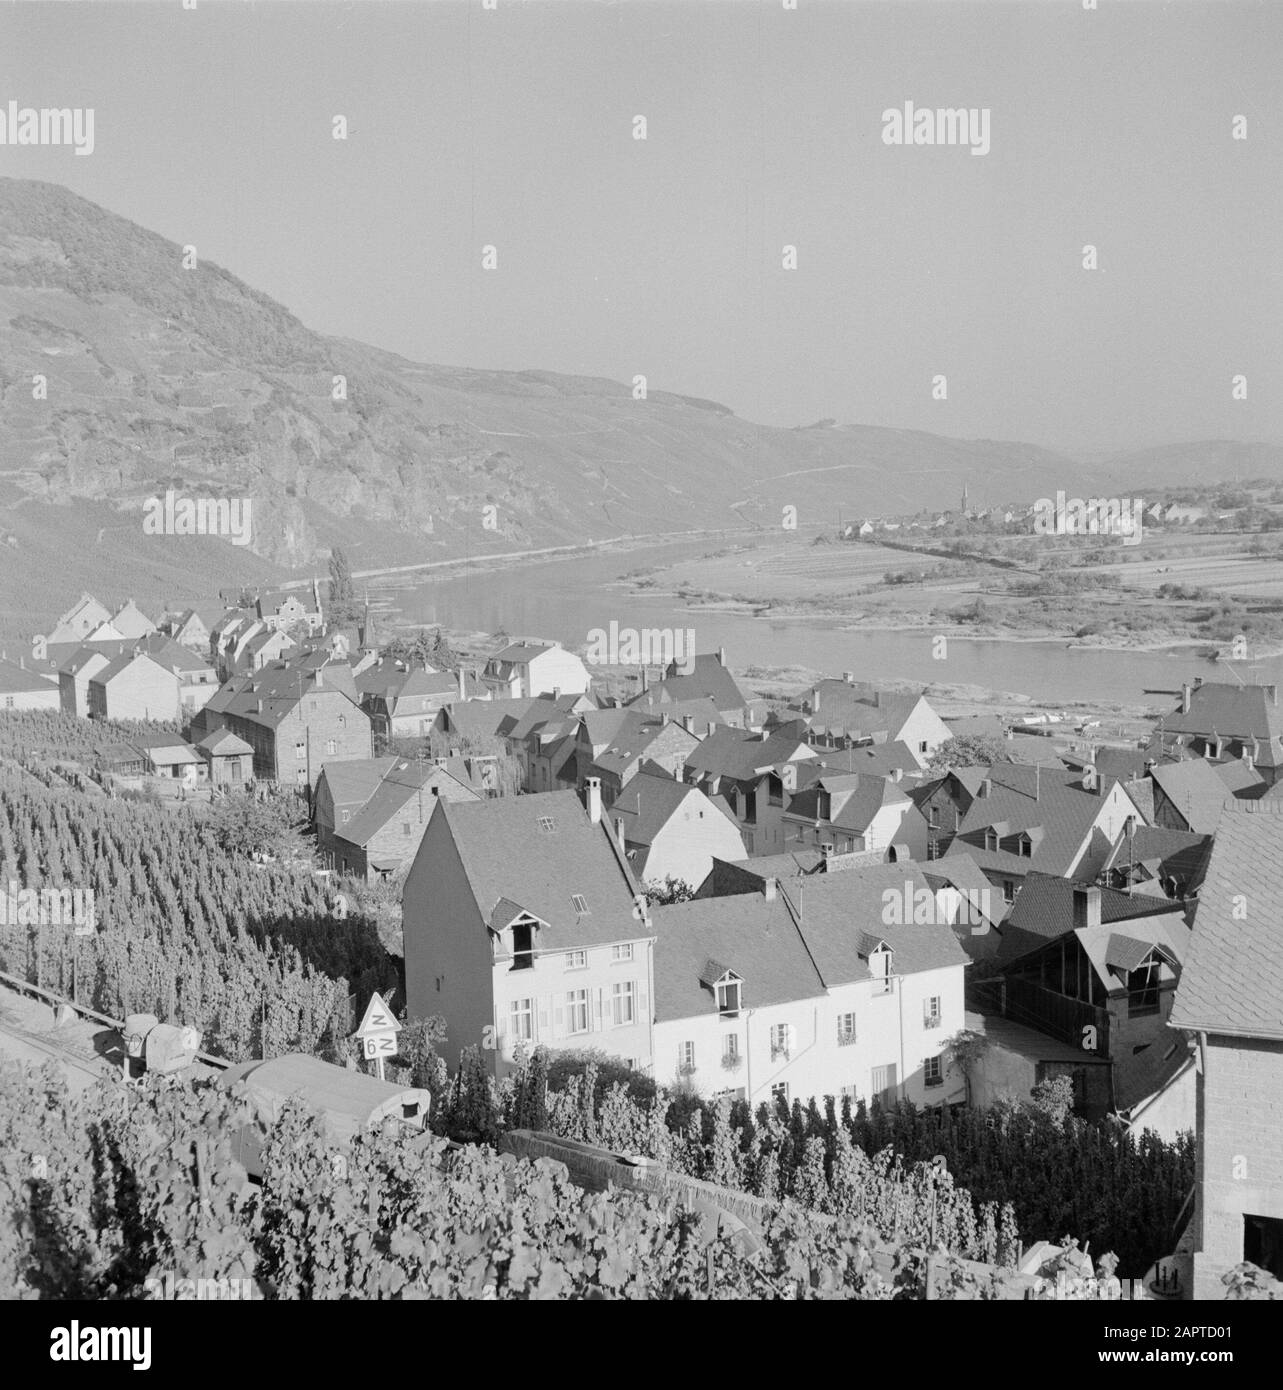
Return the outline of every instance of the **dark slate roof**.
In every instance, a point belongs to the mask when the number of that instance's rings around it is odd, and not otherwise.
[[[1138,826],[1131,837],[1122,836],[1107,858],[1104,869],[1117,869],[1133,863],[1151,866],[1159,873],[1181,879],[1189,890],[1197,885],[1205,868],[1212,841],[1212,836],[1158,826]]]
[[[1268,792],[1268,785],[1265,780],[1255,768],[1249,768],[1246,762],[1241,759],[1212,763],[1213,770],[1231,792],[1242,799],[1258,797]]]
[[[891,890],[902,898],[908,883],[910,894],[929,889],[919,864],[905,863],[852,867],[840,873],[813,875],[800,884],[784,884],[781,888],[798,908],[800,929],[825,982],[830,986],[872,978],[866,955],[860,954],[860,933],[886,941],[894,953],[893,971],[901,975],[969,963],[949,925],[887,925],[883,923],[884,893]]]
[[[422,798],[422,813],[419,818],[422,824],[432,813],[432,802],[447,783],[454,783],[462,800],[477,796],[472,788],[455,778],[444,768],[429,762],[395,760],[380,778],[368,797],[347,823],[335,827],[335,836],[357,846],[364,846],[405,807],[417,798]]]
[[[1124,789],[1132,799],[1147,822],[1154,821],[1153,784],[1147,775],[1143,778],[1123,782]]]
[[[898,784],[888,779],[866,774],[845,773],[823,776],[812,786],[794,795],[789,802],[787,814],[809,820],[820,820],[820,798],[826,792],[830,797],[828,824],[839,830],[862,834],[879,811],[889,804],[911,805],[911,800]]]
[[[777,729],[764,739],[758,735],[738,729],[717,727],[686,756],[686,768],[698,777],[722,776],[741,781],[754,781],[766,772],[790,761],[799,748],[806,749],[805,730],[800,721],[793,721]]]
[[[716,709],[723,713],[741,711],[747,707],[747,699],[729,670],[712,653],[695,657],[694,669],[690,675],[679,674],[675,662],[669,664],[663,680],[654,684],[629,702],[630,707],[661,705],[667,701],[686,701],[711,699]]]
[[[16,663],[0,659],[0,692],[12,694],[40,691],[46,692],[58,690],[57,682],[22,667]]]
[[[654,930],[655,1018],[659,1022],[717,1013],[713,982],[729,969],[742,978],[741,1006],[753,1008],[823,997],[826,988],[797,930],[787,903],[778,895],[770,902],[758,893],[692,901],[653,909]]]
[[[608,812],[611,821],[623,820],[625,840],[631,844],[649,846],[690,797],[695,796],[706,805],[707,799],[699,789],[667,775],[656,775],[640,770],[624,787]],[[711,813],[723,818],[739,834],[738,824],[715,806]]]
[[[380,781],[397,760],[393,755],[367,759],[349,759],[327,762],[322,765],[321,776],[335,805],[346,806],[363,803],[373,792]]]
[[[214,756],[233,756],[253,753],[252,747],[229,729],[221,728],[212,732],[197,742],[195,746]]]
[[[1221,818],[1196,913],[1192,943],[1186,958],[1169,1021],[1173,1027],[1237,1036],[1276,1040],[1283,1039],[1283,849],[1283,802],[1276,800],[1232,803]]]
[[[496,904],[505,899],[547,924],[536,943],[540,951],[568,949],[648,938],[652,930],[633,916],[637,883],[618,851],[606,823],[592,824],[576,795],[569,790],[475,801],[440,801],[433,818],[444,817],[484,921],[489,921]],[[581,917],[573,909],[572,894],[583,894],[590,910]],[[540,829],[540,817],[551,818],[555,827],[550,833]]]
[[[997,960],[1004,964],[1074,929],[1074,893],[1093,887],[1091,883],[1041,872],[1029,872],[1003,927],[1003,948]],[[1101,904],[1101,923],[1108,924],[1152,916],[1166,915],[1178,910],[1181,905],[1168,899],[1144,894],[1131,894],[1111,888],[1098,888]]]
[[[340,663],[325,666],[323,673],[314,668],[283,663],[270,666],[257,673],[235,677],[225,683],[204,707],[213,714],[230,714],[267,727],[274,727],[291,714],[303,696],[327,698],[331,695],[339,696],[351,705],[351,717],[369,719],[357,704],[350,666]]]
[[[1223,738],[1259,738],[1263,754],[1283,733],[1283,711],[1277,703],[1273,686],[1206,682],[1191,689],[1189,714],[1180,713],[1180,708],[1164,717],[1162,724],[1164,731],[1205,735],[1217,734]]]
[[[1195,758],[1178,762],[1155,765],[1150,776],[1196,834],[1215,834],[1224,806],[1232,797],[1225,783],[1206,760]]]
[[[107,685],[137,661],[148,661],[157,667],[162,674],[175,675],[172,670],[142,653],[136,653],[132,649],[117,656],[105,667],[90,677],[90,684]]]
[[[822,749],[820,761],[798,764],[798,785],[814,781],[818,775],[842,771],[891,778],[897,771],[914,777],[920,773],[920,765],[907,744],[900,740],[893,740],[872,745],[863,745],[848,749]]]

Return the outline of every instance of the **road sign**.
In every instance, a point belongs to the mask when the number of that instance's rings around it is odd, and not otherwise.
[[[365,1059],[369,1060],[386,1056],[393,1056],[397,1053],[395,1035],[385,1033],[365,1036],[362,1038]]]
[[[400,1030],[401,1025],[397,1023],[381,996],[376,991],[372,996],[355,1036],[362,1037],[374,1034],[387,1033],[393,1034]]]

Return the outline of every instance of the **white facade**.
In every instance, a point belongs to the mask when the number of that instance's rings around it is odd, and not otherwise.
[[[877,979],[841,985],[816,998],[740,1011],[737,1017],[720,1017],[711,1004],[707,1014],[655,1024],[655,1079],[664,1084],[683,1082],[710,1099],[723,1091],[740,1092],[753,1106],[770,1101],[776,1087],[786,1086],[785,1100],[849,1096],[869,1102],[881,1093],[885,1100],[907,1099],[921,1106],[965,1099],[965,1082],[948,1064],[948,1042],[964,1028],[963,966],[958,964],[902,976],[895,975],[893,957],[888,989]],[[722,1064],[732,1037],[740,1063],[731,1069]],[[929,1085],[937,1070],[941,1081]]]

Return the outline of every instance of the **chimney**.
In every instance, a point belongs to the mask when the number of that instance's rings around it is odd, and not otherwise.
[[[892,780],[897,783],[901,782],[903,775],[903,769],[900,767],[895,767],[892,772]]]
[[[776,899],[777,880],[772,876],[763,880],[763,896],[765,901],[772,902]]]
[[[324,675],[323,668],[318,667],[315,672],[315,686],[320,689],[324,683]]]
[[[1248,770],[1254,770],[1256,761],[1259,756],[1259,739],[1254,736],[1251,743],[1250,749],[1245,749],[1243,760]]]
[[[682,717],[682,726],[685,731],[692,734],[694,733],[694,715],[687,714]]]
[[[561,693],[561,687],[554,687],[552,692],[554,701],[560,699]]]
[[[626,842],[624,822],[622,818],[616,818],[615,822],[616,838],[619,850],[621,854],[626,854]]]
[[[1188,714],[1190,711],[1191,695],[1191,686],[1187,683],[1183,683],[1181,687],[1181,714]]]
[[[812,697],[811,704],[813,713],[818,713],[820,708],[821,694],[818,684],[812,693]]]
[[[466,681],[464,669],[461,665],[457,671],[457,687],[458,699],[463,702],[466,698]]]
[[[1076,886],[1073,891],[1073,925],[1075,930],[1091,927],[1098,927],[1101,923],[1101,891],[1097,886],[1083,887]]]
[[[987,777],[980,782],[977,791],[977,798],[987,798],[991,795],[992,785],[991,779]]]
[[[1277,684],[1271,684],[1266,687],[1269,700],[1272,705],[1277,706],[1278,703]]]
[[[591,823],[596,824],[600,823],[602,814],[601,785],[600,779],[596,777],[589,777],[586,782],[586,806]]]
[[[673,768],[673,776],[675,780],[682,781],[682,763],[675,761]]]
[[[725,667],[726,663],[725,656],[725,651],[724,647],[719,647],[717,651],[717,657],[719,665]]]
[[[661,726],[666,727],[668,724],[670,719],[670,715],[668,711],[663,711],[661,714]]]
[[[1089,792],[1096,792],[1099,790],[1098,781],[1096,770],[1093,766],[1083,768],[1082,785],[1083,790]]]
[[[826,870],[832,855],[834,846],[831,842],[824,842],[820,845],[821,867]]]
[[[642,693],[646,693],[649,685],[649,674],[648,667],[643,665],[641,669],[641,689]]]

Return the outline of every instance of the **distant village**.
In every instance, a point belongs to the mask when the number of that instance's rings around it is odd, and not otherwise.
[[[1283,1126],[1274,1103],[1283,1084],[1282,808],[1271,791],[1283,773],[1283,714],[1274,685],[1184,684],[1145,740],[1107,743],[1093,730],[989,716],[944,720],[926,698],[840,672],[780,700],[750,699],[719,651],[632,674],[623,693],[558,641],[523,637],[443,670],[383,638],[369,621],[330,624],[315,585],[238,595],[209,626],[192,608],[148,617],[132,599],[111,607],[86,594],[25,652],[0,661],[2,709],[159,726],[130,739],[104,730],[92,769],[104,786],[200,801],[259,787],[294,788],[307,808],[319,872],[400,886],[408,1016],[443,1019],[449,1063],[488,1036],[496,1076],[513,1066],[516,1049],[593,1047],[666,1084],[755,1103],[829,1096],[933,1106],[984,1105],[1068,1077],[1078,1113],[1169,1139],[1198,1132],[1198,1179],[1183,1249],[1197,1296],[1214,1296],[1223,1273],[1244,1258],[1283,1277]]]

